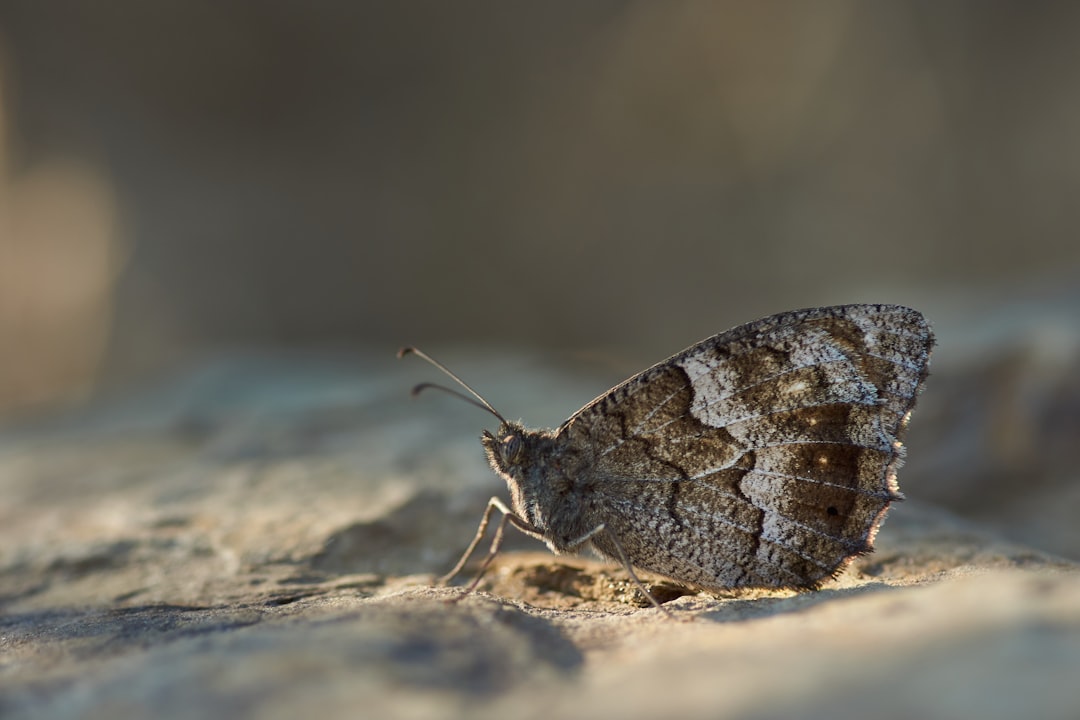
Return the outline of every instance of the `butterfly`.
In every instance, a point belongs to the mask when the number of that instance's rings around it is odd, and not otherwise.
[[[934,337],[921,313],[903,306],[861,304],[804,309],[771,316],[710,337],[637,374],[591,401],[554,430],[532,430],[506,419],[467,384],[435,360],[415,348],[404,348],[398,355],[416,353],[459,383],[472,397],[443,386],[421,383],[413,392],[432,387],[451,392],[491,412],[500,422],[496,432],[483,431],[481,441],[490,465],[508,484],[510,504],[495,496],[489,502],[474,540],[445,581],[460,572],[483,538],[494,511],[502,513],[494,540],[471,590],[498,551],[506,524],[546,543],[557,555],[591,549],[623,565],[653,604],[661,607],[639,582],[633,568],[645,569],[691,587],[714,591],[736,588],[814,588],[839,574],[853,558],[872,551],[874,538],[891,502],[903,500],[895,476],[905,456],[901,438],[926,377]]]

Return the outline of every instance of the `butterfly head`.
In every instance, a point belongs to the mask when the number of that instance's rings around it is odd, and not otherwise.
[[[503,422],[495,434],[485,430],[481,438],[482,443],[493,467],[499,472],[514,475],[521,466],[526,454],[526,430],[520,423],[512,422]]]

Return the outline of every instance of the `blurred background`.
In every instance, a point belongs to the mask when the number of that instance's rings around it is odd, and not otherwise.
[[[151,380],[213,353],[238,348],[364,347],[390,356],[400,344],[528,346],[541,352],[610,351],[628,373],[735,323],[795,307],[859,301],[898,302],[923,309],[938,328],[937,388],[924,411],[942,449],[921,456],[957,469],[953,501],[984,492],[989,473],[1016,497],[1017,472],[1059,488],[1076,486],[1074,441],[1080,434],[1080,320],[1080,4],[846,0],[747,2],[353,2],[0,0],[0,418],[17,419],[69,405],[92,393]]]

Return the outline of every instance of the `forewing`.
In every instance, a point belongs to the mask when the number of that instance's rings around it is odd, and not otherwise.
[[[582,480],[590,484],[596,523],[605,522],[635,565],[708,588],[747,586],[812,586],[837,573],[854,556],[868,551],[890,501],[901,498],[894,477],[904,452],[899,439],[925,376],[933,337],[922,315],[913,310],[890,305],[851,305],[782,313],[714,336],[633,377],[587,405],[559,428],[560,438],[583,451]],[[593,542],[602,553],[618,557],[607,536],[599,535]]]

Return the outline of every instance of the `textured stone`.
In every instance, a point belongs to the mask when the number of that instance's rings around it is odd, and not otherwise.
[[[477,507],[500,489],[475,442],[486,417],[460,402],[409,402],[406,390],[428,373],[381,355],[318,359],[241,358],[216,364],[148,393],[93,407],[78,415],[3,431],[0,442],[0,716],[21,718],[372,717],[716,717],[892,717],[966,715],[988,718],[1076,716],[1075,678],[1080,669],[1080,569],[1073,563],[1018,544],[922,501],[916,487],[950,477],[904,474],[910,500],[894,509],[876,541],[876,553],[861,558],[821,591],[755,590],[699,595],[644,574],[646,585],[684,624],[647,607],[622,568],[587,558],[554,558],[533,540],[512,536],[477,593],[459,600],[461,588],[430,588],[434,575],[447,571],[474,532]],[[448,355],[448,363],[541,423],[554,423],[611,380],[567,375],[514,354]]]

